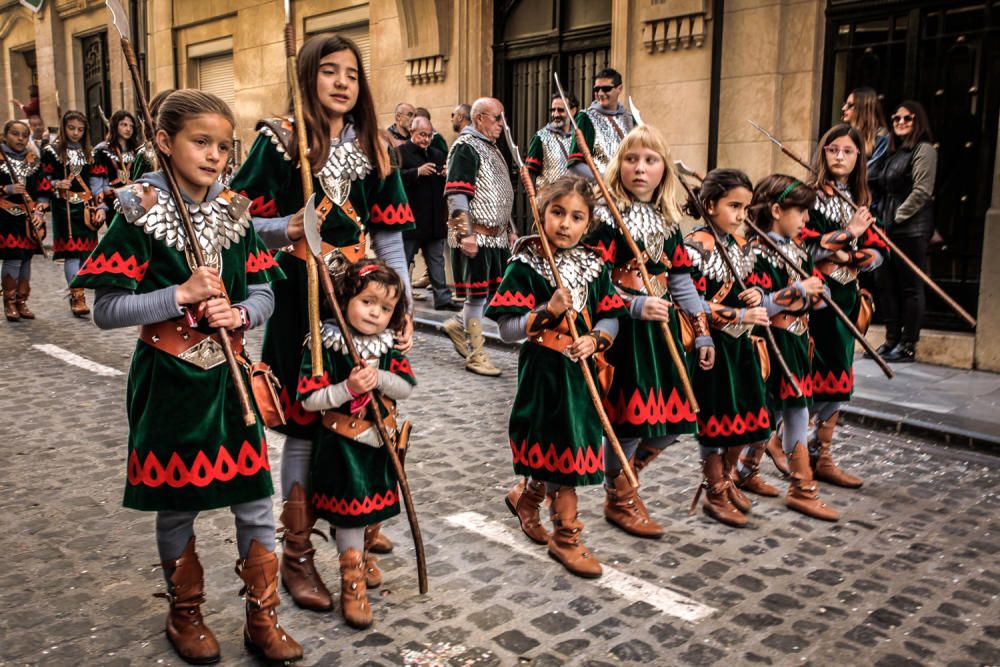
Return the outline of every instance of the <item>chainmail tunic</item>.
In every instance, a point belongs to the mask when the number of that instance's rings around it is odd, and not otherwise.
[[[509,177],[508,166],[496,145],[469,134],[460,134],[449,151],[449,162],[457,146],[466,145],[473,149],[479,158],[479,169],[476,176],[475,193],[469,204],[469,214],[473,223],[493,229],[502,229],[508,225],[512,213],[514,191]],[[494,236],[475,234],[479,247],[507,248],[509,244],[507,234],[502,232]],[[455,236],[449,233],[449,246],[458,247]]]
[[[539,189],[554,181],[567,172],[567,157],[573,138],[571,134],[563,135],[552,131],[548,128],[544,128],[537,133],[543,147],[543,169],[537,180],[536,188]]]
[[[597,254],[579,245],[568,249],[552,249],[557,269],[564,286],[569,290],[572,297],[574,311],[581,312],[587,306],[588,285],[600,275],[603,263]],[[530,267],[541,276],[555,289],[556,283],[549,264],[542,250],[541,244],[537,236],[528,236],[519,241],[510,261],[519,261]]]
[[[585,110],[594,127],[595,135],[592,155],[595,165],[602,174],[606,171],[622,140],[615,128],[621,130],[622,137],[632,129],[631,115],[621,114],[613,116],[609,116],[591,107]]]

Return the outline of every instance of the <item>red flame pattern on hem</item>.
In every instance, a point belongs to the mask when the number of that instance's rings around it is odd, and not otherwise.
[[[130,256],[126,261],[119,253],[114,252],[109,259],[103,253],[88,258],[80,270],[79,275],[110,273],[122,274],[137,281],[141,282],[148,268],[149,262],[138,264],[134,256]]]
[[[497,292],[492,299],[489,305],[492,307],[525,307],[531,309],[535,307],[536,303],[535,296],[531,293],[524,295],[518,291],[514,292],[508,291],[503,292]]]
[[[315,509],[329,512],[334,514],[346,516],[360,516],[373,513],[395,505],[398,501],[398,494],[394,489],[390,489],[383,495],[377,493],[373,496],[362,499],[340,499],[316,492],[312,496],[312,504]]]
[[[20,249],[31,250],[36,248],[37,244],[27,237],[18,237],[11,234],[9,234],[5,237],[0,236],[0,248]]]
[[[745,416],[737,415],[732,416],[726,415],[719,417],[712,415],[706,420],[698,419],[699,429],[699,435],[706,436],[712,438],[739,435],[771,427],[770,417],[766,407],[762,406],[756,415],[749,411]]]
[[[819,395],[832,394],[846,394],[851,392],[853,388],[853,368],[848,371],[841,371],[839,378],[835,375],[833,371],[829,371],[825,377],[818,371],[814,372],[812,376],[812,383],[814,392]]]
[[[587,475],[604,470],[603,447],[599,446],[579,448],[575,453],[570,449],[564,449],[560,455],[554,443],[549,444],[547,450],[543,453],[541,445],[536,442],[529,448],[525,439],[519,445],[512,440],[510,442],[514,465],[521,464],[535,470],[545,470],[552,473]]]
[[[386,225],[402,225],[410,222],[414,222],[415,218],[409,203],[401,203],[397,205],[388,204],[384,209],[377,204],[372,205],[370,213],[370,223]]]
[[[244,441],[239,453],[235,461],[224,445],[220,445],[214,464],[203,451],[199,451],[190,468],[184,464],[177,452],[173,452],[165,468],[153,452],[147,454],[144,461],[140,461],[138,452],[133,449],[128,462],[128,483],[133,486],[142,485],[155,488],[166,484],[174,489],[189,485],[204,487],[214,482],[227,482],[239,475],[250,477],[255,475],[261,470],[270,470],[266,442],[262,440],[259,453],[248,441]]]
[[[807,376],[803,378],[795,377],[795,380],[802,392],[803,397],[808,398],[813,396],[814,391],[813,384],[813,380],[811,376]],[[795,397],[794,387],[788,381],[786,377],[782,376],[780,382],[779,395],[779,399],[783,400]]]
[[[672,388],[669,398],[664,402],[663,389],[650,389],[645,399],[637,387],[633,392],[631,397],[626,403],[624,391],[619,391],[617,400],[613,403],[605,399],[604,404],[611,424],[652,425],[670,423],[694,422],[696,417],[688,401],[682,397],[676,388]]]
[[[303,395],[321,389],[330,385],[331,383],[328,373],[324,372],[321,376],[317,377],[309,376],[301,376],[299,380],[297,390],[300,395]]]
[[[79,237],[72,239],[56,239],[53,243],[53,252],[92,252],[96,247],[98,242],[96,238],[91,239]]]

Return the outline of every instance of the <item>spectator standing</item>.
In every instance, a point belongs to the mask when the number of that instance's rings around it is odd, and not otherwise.
[[[447,155],[448,149],[448,144],[442,135],[434,129],[429,110],[423,107],[417,107],[415,110],[415,114],[414,118],[421,117],[426,119],[431,125],[433,133],[430,142],[430,147],[434,148]]]
[[[842,107],[842,120],[858,131],[864,142],[863,148],[870,180],[874,166],[887,152],[889,141],[889,134],[883,111],[876,91],[869,87],[863,87],[852,90]]]
[[[892,116],[893,131],[885,158],[877,164],[872,178],[878,214],[890,237],[908,257],[925,271],[928,245],[934,230],[933,192],[936,178],[937,155],[925,109],[918,101],[904,101]],[[878,275],[879,300],[886,328],[886,341],[878,350],[887,361],[913,362],[925,309],[924,283],[901,260],[897,254],[891,254]]]
[[[25,104],[15,98],[11,98],[10,102],[16,108],[15,114],[24,118],[29,118],[34,115],[40,115],[40,109],[39,90],[37,85],[32,84],[28,86],[29,96],[29,101]]]
[[[387,128],[393,146],[397,148],[408,141],[410,132],[410,128],[415,112],[414,107],[407,103],[398,103],[395,109],[394,123]]]
[[[456,106],[451,115],[452,128],[455,133],[459,133],[467,126],[472,125],[471,116],[471,109],[470,105],[464,103]]]
[[[410,131],[410,140],[399,147],[401,162],[400,171],[407,197],[415,217],[416,229],[404,232],[404,247],[408,266],[412,263],[417,251],[421,250],[424,256],[434,297],[434,309],[439,310],[457,311],[461,308],[453,303],[451,290],[446,281],[444,263],[444,247],[447,231],[447,208],[444,196],[446,154],[431,145],[433,129],[429,120],[419,114],[414,118]]]

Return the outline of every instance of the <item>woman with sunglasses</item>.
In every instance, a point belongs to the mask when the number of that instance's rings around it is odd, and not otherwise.
[[[928,245],[934,230],[933,192],[935,183],[937,157],[926,112],[918,101],[906,101],[899,106],[892,117],[893,131],[886,158],[879,163],[870,177],[880,218],[890,237],[908,257],[925,270]],[[897,258],[892,257],[878,273],[879,304],[886,327],[886,341],[877,351],[888,361],[899,362],[913,362],[925,308],[924,286],[920,279]]]
[[[863,150],[866,157],[866,165],[869,172],[869,183],[871,180],[871,171],[876,163],[886,154],[889,141],[889,135],[881,105],[875,90],[869,87],[861,87],[851,91],[842,107],[842,121],[858,131],[863,141]]]
[[[871,201],[863,150],[864,144],[860,133],[849,125],[841,124],[830,129],[823,137],[813,163],[816,179],[808,185],[817,190],[817,197],[801,235],[834,301],[865,331],[870,314],[869,302],[858,284],[858,274],[876,269],[882,262],[885,245],[869,228],[875,219],[868,207]],[[831,450],[833,436],[842,404],[850,400],[853,390],[854,338],[845,325],[828,309],[818,309],[811,314],[810,329],[814,345],[812,384],[813,410],[817,430],[808,445],[814,479],[847,488],[860,488],[862,480],[841,470],[834,461]],[[854,203],[859,207],[855,211],[844,199]]]

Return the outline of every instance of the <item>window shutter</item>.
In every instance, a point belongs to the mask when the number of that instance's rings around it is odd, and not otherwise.
[[[235,102],[234,87],[234,76],[233,57],[231,53],[198,59],[198,72],[199,88],[205,92],[211,93],[219,97],[232,108]]]
[[[362,55],[363,66],[366,73],[370,78],[371,74],[371,65],[369,25],[366,21],[366,23],[343,29],[337,30],[338,33],[353,40],[357,45]]]

